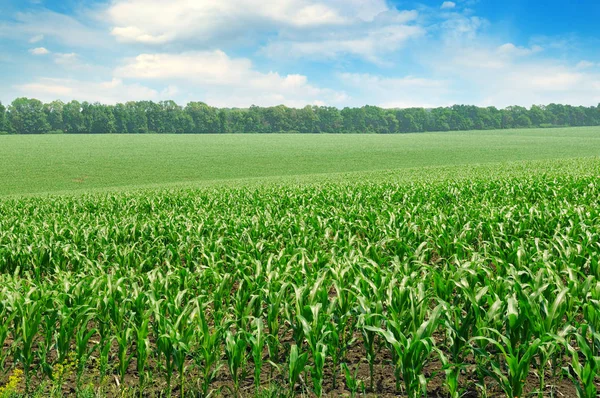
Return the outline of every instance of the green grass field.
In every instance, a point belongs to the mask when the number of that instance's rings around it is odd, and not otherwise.
[[[187,135],[98,135],[0,136],[0,195],[77,191],[95,189],[174,185],[200,185],[228,180],[324,175],[332,173],[366,172],[482,164],[600,156],[600,127],[584,128],[459,132],[394,135]]]

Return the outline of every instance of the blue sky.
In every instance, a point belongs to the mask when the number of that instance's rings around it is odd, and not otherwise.
[[[216,106],[244,107],[253,104],[264,106],[282,104],[299,107],[309,104],[345,106],[377,105],[386,107],[445,106],[457,103],[496,106],[566,103],[576,105],[597,105],[600,101],[600,1],[586,0],[576,2],[519,0],[390,1],[382,0],[121,0],[102,1],[62,0],[0,0],[0,101],[7,103],[20,96],[68,101],[72,99],[112,103],[128,101],[173,99],[182,104],[195,99]]]

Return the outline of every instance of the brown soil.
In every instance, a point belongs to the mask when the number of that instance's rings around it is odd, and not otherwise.
[[[369,388],[369,369],[362,343],[358,340],[348,352],[345,361],[353,372],[357,367],[358,378],[366,385],[365,395],[369,397],[401,397],[406,396],[397,390],[393,367],[389,353],[385,349],[379,352],[374,367],[374,389]],[[109,372],[102,381],[98,371],[97,352],[92,356],[81,380],[81,385],[85,386],[91,383],[97,388],[102,386],[102,392],[109,397],[123,396],[121,386],[136,388],[139,384],[139,376],[134,358],[131,362],[123,384],[119,379],[116,366],[118,364],[116,346],[113,346],[109,360]],[[287,393],[289,389],[286,376],[287,365],[281,362],[279,370],[274,368],[267,362],[267,356],[265,351],[265,362],[261,375],[261,386],[267,389],[271,386],[278,386],[281,394]],[[542,397],[576,397],[576,391],[571,381],[559,376],[562,372],[557,370],[558,377],[554,377],[550,374],[546,374],[546,386]],[[449,397],[444,387],[444,375],[439,361],[434,359],[425,367],[425,375],[429,378],[428,397]],[[152,397],[165,396],[167,385],[163,377],[157,376],[161,374],[158,365],[154,359],[149,359],[148,370],[154,374],[142,396]],[[325,397],[351,396],[350,391],[346,388],[344,374],[340,371],[337,375],[337,387],[333,389],[333,378],[331,366],[326,367],[323,389]],[[461,375],[461,384],[464,389],[464,398],[474,398],[482,396],[480,388],[476,386],[478,380],[475,373],[475,364],[470,364]],[[217,390],[217,396],[234,396],[232,379],[225,364],[218,373],[216,379],[211,385],[211,390]],[[255,397],[253,373],[253,364],[250,356],[246,367],[248,374],[241,383],[239,397]],[[74,396],[77,388],[77,373],[73,370],[65,375],[62,387],[63,396]],[[198,368],[191,366],[186,375],[186,391],[197,397]],[[533,368],[526,382],[524,396],[538,396],[539,380]],[[295,386],[296,396],[313,396],[310,392],[312,385],[309,374],[304,372],[301,383]],[[506,397],[493,379],[486,378],[484,382],[489,397]],[[172,396],[176,397],[180,396],[178,375],[174,373],[172,381]],[[5,384],[10,373],[0,376],[0,386]],[[13,365],[9,358],[5,365],[5,369],[10,369]],[[32,380],[32,385],[37,386],[41,381],[37,377]],[[49,382],[44,391],[49,394],[51,386]],[[4,349],[9,349],[11,342],[7,340]],[[286,336],[289,345],[290,336]],[[24,385],[19,387],[23,391]]]

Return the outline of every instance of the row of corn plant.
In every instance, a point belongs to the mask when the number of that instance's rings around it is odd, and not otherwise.
[[[299,394],[398,394],[410,397],[426,396],[434,378],[443,385],[443,393],[453,398],[475,391],[482,395],[502,394],[510,398],[528,395],[593,397],[598,393],[600,372],[600,201],[600,189],[595,176],[536,175],[406,184],[360,181],[312,185],[116,193],[71,197],[4,199],[0,203],[0,386],[17,370],[24,372],[23,394],[29,394],[49,382],[63,385],[66,367],[75,369],[72,382],[80,389],[92,382],[99,391],[108,383],[144,395],[158,389],[168,395],[203,396],[219,393],[248,397],[275,386],[291,396]]]

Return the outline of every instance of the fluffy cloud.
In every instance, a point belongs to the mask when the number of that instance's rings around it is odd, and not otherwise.
[[[287,39],[279,38],[265,47],[263,52],[273,58],[295,58],[312,57],[324,59],[336,58],[342,55],[354,55],[376,63],[382,63],[380,55],[393,53],[402,47],[408,40],[423,36],[426,32],[424,28],[413,23],[418,17],[418,13],[414,11],[405,11],[379,16],[372,22],[353,25],[351,29],[343,28],[331,30],[326,33],[320,32],[316,34],[292,35]]]
[[[106,12],[106,18],[110,25],[112,35],[122,42],[137,43],[149,45],[163,45],[174,42],[182,42],[193,48],[219,46],[224,43],[239,43],[245,41],[260,40],[261,34],[272,38],[261,53],[278,58],[301,57],[331,58],[346,54],[356,55],[374,62],[379,62],[379,54],[396,52],[408,39],[424,35],[424,28],[415,23],[418,16],[417,11],[399,11],[389,6],[386,0],[201,0],[192,2],[187,0],[172,0],[166,8],[162,0],[115,0]]]
[[[34,48],[29,50],[29,52],[33,55],[46,55],[50,53],[50,51],[43,47],[37,47],[39,48]]]
[[[584,68],[579,65],[545,55],[541,47],[519,47],[509,43],[498,46],[481,38],[467,44],[460,42],[448,43],[436,52],[427,52],[422,55],[421,61],[430,74],[454,81],[453,90],[449,96],[450,102],[461,103],[473,103],[478,105],[503,107],[511,105],[529,106],[533,104],[564,103],[579,105],[594,105],[600,102],[600,94],[596,88],[600,83],[600,73]]]
[[[597,60],[572,60],[574,39],[534,37],[528,42],[510,43],[490,22],[466,8],[476,0],[441,1],[431,7],[419,6],[418,11],[400,11],[388,0],[171,0],[166,7],[164,0],[109,0],[68,15],[56,13],[39,6],[0,20],[0,40],[7,37],[18,46],[27,46],[11,54],[0,54],[0,60],[12,68],[12,75],[4,75],[5,86],[10,88],[14,81],[29,82],[12,88],[20,94],[111,102],[139,99],[201,100],[220,106],[328,104],[339,106],[372,104],[390,107],[435,106],[463,103],[501,106],[556,102],[590,105],[600,102],[600,65]],[[318,69],[320,79],[331,78],[332,89],[324,88],[303,73],[279,73],[262,65],[274,60],[302,61],[297,68]],[[26,73],[36,73],[45,66],[48,76],[66,76],[70,79],[27,78]],[[246,51],[247,58],[232,57],[216,48]],[[312,58],[327,64],[308,64]],[[250,59],[261,62],[259,70]],[[29,48],[29,52],[39,57],[22,55]],[[146,52],[134,58],[123,57]]]
[[[106,13],[107,18],[113,27],[111,33],[120,41],[157,44],[179,40],[192,40],[208,42],[226,36],[241,36],[258,31],[267,32],[277,28],[287,27],[294,28],[311,28],[325,26],[347,25],[359,21],[369,21],[382,12],[388,10],[385,0],[221,0],[217,1],[211,0],[171,0],[166,8],[163,0],[114,0]]]
[[[301,106],[319,101],[325,101],[329,103],[337,103],[345,99],[344,94],[310,85],[306,76],[296,74],[282,75],[276,72],[263,73],[255,70],[250,60],[245,58],[232,58],[223,51],[189,52],[178,54],[159,53],[155,54],[141,54],[115,70],[116,77],[154,80],[160,82],[177,82],[195,91],[195,99],[201,98],[213,105],[222,106],[274,105],[283,104],[294,106]]]
[[[91,82],[71,79],[40,78],[32,82],[21,85],[13,86],[21,95],[38,98],[43,101],[51,101],[57,99],[68,101],[74,99],[82,101],[99,102],[110,104],[123,101],[132,100],[155,100],[159,98],[159,93],[152,89],[136,84],[126,84],[121,80],[116,78],[108,81]]]

